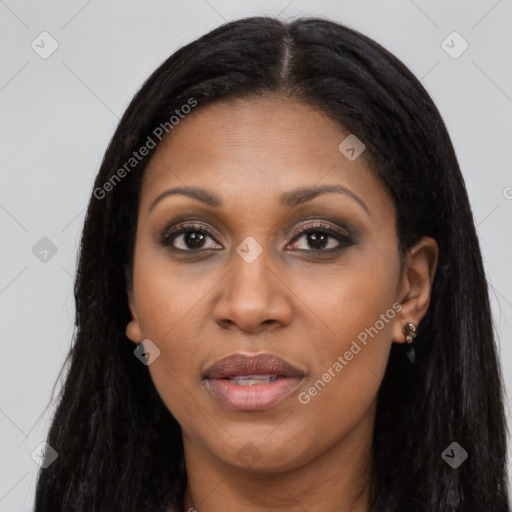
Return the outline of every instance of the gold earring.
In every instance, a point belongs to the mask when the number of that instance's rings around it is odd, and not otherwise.
[[[417,335],[417,327],[415,324],[411,323],[407,323],[401,331],[405,334],[407,343],[412,343],[414,339]]]

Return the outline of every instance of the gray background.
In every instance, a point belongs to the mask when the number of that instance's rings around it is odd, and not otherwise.
[[[79,238],[89,195],[106,146],[124,109],[142,82],[174,50],[228,20],[256,14],[279,15],[284,18],[316,14],[337,20],[372,37],[404,61],[432,95],[448,127],[466,181],[484,256],[507,391],[507,416],[511,419],[512,397],[512,289],[510,227],[512,216],[512,185],[511,164],[512,102],[511,45],[512,0],[450,1],[403,0],[335,2],[303,0],[242,1],[215,0],[165,1],[0,1],[1,66],[0,71],[0,130],[1,152],[0,225],[2,230],[0,285],[2,352],[0,367],[0,511],[30,511],[33,505],[37,467],[30,454],[45,439],[53,406],[42,415],[73,335],[74,308],[72,286]],[[455,30],[470,44],[458,58],[452,58],[440,44]],[[45,30],[58,42],[58,49],[45,60],[30,46],[32,42],[50,50],[50,40],[38,36]],[[48,241],[34,247],[45,236],[56,246],[56,254],[40,252]],[[461,41],[448,39],[452,53],[461,50]]]

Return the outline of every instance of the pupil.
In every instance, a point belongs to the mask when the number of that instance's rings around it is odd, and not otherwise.
[[[324,247],[326,242],[327,236],[329,236],[324,233],[309,233],[308,235],[309,239],[308,242],[310,246],[316,249],[320,249]]]
[[[200,233],[196,232],[190,232],[185,234],[185,243],[193,248],[200,248],[204,240],[204,235]]]

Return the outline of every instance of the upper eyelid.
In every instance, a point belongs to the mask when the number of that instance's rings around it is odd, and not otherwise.
[[[313,220],[309,222],[306,221],[297,228],[293,230],[290,236],[294,236],[302,234],[302,232],[316,229],[325,229],[337,232],[342,235],[347,236],[347,237],[351,235],[351,230],[344,226],[337,224],[333,225],[333,222]]]

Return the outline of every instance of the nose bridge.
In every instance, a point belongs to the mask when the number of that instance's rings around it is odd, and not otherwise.
[[[232,270],[229,274],[226,285],[214,309],[214,314],[217,322],[225,326],[236,324],[243,330],[252,331],[258,330],[264,324],[275,323],[288,324],[291,317],[291,309],[275,271],[272,271],[272,251],[251,237],[247,237],[236,248],[236,252],[233,253]]]
[[[239,297],[244,296],[248,299],[252,297],[252,301],[257,301],[268,300],[272,292],[272,287],[269,274],[274,276],[269,267],[271,267],[271,250],[267,247],[263,245],[263,241],[258,242],[254,237],[246,237],[236,248],[233,258],[233,271],[231,276],[232,292],[235,292]]]

